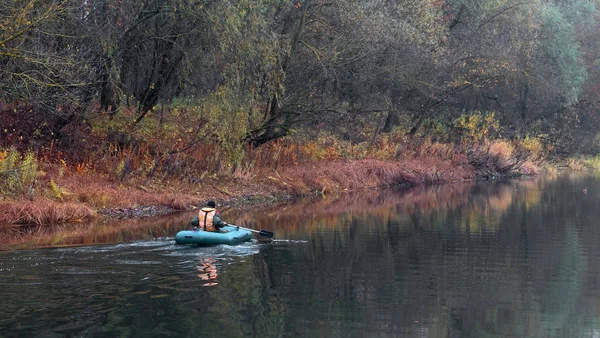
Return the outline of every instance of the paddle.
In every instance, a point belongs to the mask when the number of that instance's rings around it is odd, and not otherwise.
[[[274,237],[274,233],[270,231],[266,230],[260,230],[260,231],[252,229],[246,228],[232,224],[228,224],[228,225],[237,227],[241,229],[247,230],[252,232],[257,233],[261,236],[272,238]]]

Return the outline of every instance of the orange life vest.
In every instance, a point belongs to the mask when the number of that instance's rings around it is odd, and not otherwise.
[[[205,231],[216,232],[217,228],[213,225],[213,219],[216,214],[216,209],[214,208],[208,207],[204,207],[199,211],[198,215],[199,229]]]

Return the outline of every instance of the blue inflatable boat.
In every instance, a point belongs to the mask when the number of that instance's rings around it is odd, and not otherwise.
[[[176,244],[186,244],[209,245],[215,245],[224,244],[233,245],[248,241],[250,241],[252,237],[252,232],[247,229],[234,226],[226,226],[222,228],[221,232],[210,232],[198,230],[186,230],[180,231],[176,234],[175,239]]]

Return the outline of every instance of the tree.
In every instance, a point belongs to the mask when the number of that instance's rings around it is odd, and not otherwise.
[[[168,100],[176,96],[179,92],[185,76],[194,66],[191,62],[206,47],[206,21],[203,11],[204,2],[199,5],[185,0],[168,2],[151,0],[143,1],[124,1],[96,0],[87,4],[93,7],[85,21],[95,28],[93,42],[97,51],[101,68],[99,80],[101,96],[101,105],[105,110],[113,111],[119,106],[121,97],[134,100],[133,104],[138,108],[135,123],[139,123],[160,100]]]
[[[429,2],[424,5],[419,1],[394,2],[374,0],[370,1],[300,1],[294,6],[282,7],[279,24],[275,30],[281,38],[279,45],[284,47],[277,56],[277,62],[285,79],[266,100],[264,117],[248,134],[249,142],[256,146],[288,134],[298,127],[312,127],[323,123],[335,131],[344,133],[342,126],[356,126],[357,117],[372,119],[373,115],[392,110],[393,104],[400,105],[404,98],[414,96],[415,89],[428,86],[426,67],[436,54],[443,27],[439,23],[439,9]]]
[[[69,0],[40,1],[30,0],[28,1],[11,1],[0,6],[0,88],[0,99],[9,102],[22,102],[25,107],[23,111],[14,110],[16,114],[27,114],[22,121],[29,121],[29,125],[19,124],[22,129],[36,129],[39,135],[57,135],[62,127],[74,120],[94,96],[91,87],[94,72],[89,65],[93,55],[77,32],[81,30],[79,12],[81,7]]]

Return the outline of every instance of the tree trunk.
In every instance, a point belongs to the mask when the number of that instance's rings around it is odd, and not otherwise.
[[[104,65],[104,71],[101,76],[101,90],[100,101],[101,109],[106,112],[111,114],[111,116],[119,109],[120,103],[117,86],[118,80],[114,78],[113,73],[114,62],[112,57],[108,57]]]
[[[519,109],[521,116],[521,120],[525,120],[528,110],[528,102],[529,86],[527,82],[524,82],[520,91],[519,105]]]
[[[398,113],[395,109],[391,109],[388,113],[383,127],[381,131],[381,132],[386,133],[388,133],[392,131],[393,127],[397,126],[399,118],[398,117]]]

